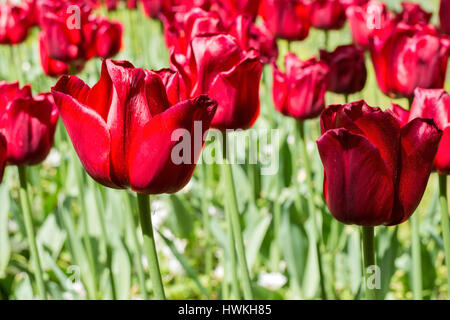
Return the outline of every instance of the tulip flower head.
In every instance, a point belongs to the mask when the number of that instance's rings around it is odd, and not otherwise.
[[[179,129],[192,133],[195,121],[200,121],[202,126],[202,138],[208,129],[216,109],[216,103],[208,97],[203,95],[171,105],[161,78],[157,73],[133,67],[130,62],[107,60],[103,60],[101,77],[98,83],[91,88],[75,76],[62,76],[51,90],[65,126],[76,151],[84,167],[91,177],[99,183],[112,188],[126,188],[131,187],[134,191],[147,194],[173,193],[185,186],[191,177],[201,150],[195,150],[189,155],[190,161],[177,164],[172,158],[172,151],[179,141],[173,137],[174,132]]]
[[[311,25],[316,28],[326,30],[337,30],[342,28],[345,23],[346,19],[345,12],[345,8],[341,1],[342,0],[316,0],[312,1],[311,16]]]
[[[182,83],[177,87],[180,91],[177,96],[195,97],[201,94],[206,94],[218,102],[218,108],[212,123],[212,127],[220,130],[235,129],[248,129],[254,124],[260,112],[259,88],[262,71],[262,66],[258,52],[252,49],[247,51],[241,49],[236,39],[230,35],[220,34],[209,36],[200,36],[193,39],[187,56],[171,53],[171,61],[172,69],[178,72],[178,80],[170,83]],[[168,91],[174,91],[170,87]]]
[[[285,39],[289,41],[302,40],[308,36],[310,28],[311,3],[304,0],[261,0],[260,14],[268,28],[276,38]]]
[[[447,70],[447,64],[450,51],[450,40],[447,36],[440,35],[434,27],[430,25],[423,25],[417,24],[413,26],[402,23],[390,25],[374,33],[370,41],[370,51],[375,71],[378,84],[381,90],[387,95],[394,98],[404,97],[411,98],[416,88],[443,88],[444,83]]]
[[[433,119],[437,126],[444,132],[434,161],[434,167],[439,173],[449,175],[450,173],[450,94],[441,89],[426,89],[416,88],[414,99],[409,115],[409,119],[410,121],[416,118],[428,118]]]
[[[419,118],[413,120],[402,127],[400,121],[390,112],[368,106],[363,100],[343,105],[331,105],[321,114],[321,128],[322,136],[316,141],[325,172],[323,186],[326,203],[333,216],[342,223],[365,226],[394,225],[404,222],[413,214],[423,196],[442,134],[432,120]]]
[[[420,24],[427,25],[432,17],[432,13],[427,12],[421,8],[421,7],[418,3],[402,2],[402,8],[403,8],[402,12],[397,15],[396,19],[398,22],[402,22],[411,25]]]
[[[366,82],[367,74],[365,63],[364,51],[353,45],[338,46],[336,50],[330,53],[324,50],[320,50],[320,59],[326,63],[330,67],[329,76],[329,90],[336,93],[347,94],[355,93],[361,91],[364,87]]]
[[[31,88],[28,84],[20,90],[18,82],[8,83],[4,81],[0,81],[0,132],[6,140],[7,146],[6,160],[7,164],[20,166],[27,165],[33,165],[41,163],[47,156],[50,151],[52,146],[58,118],[58,113],[51,94],[46,93],[37,95],[36,97],[32,97]]]
[[[14,5],[9,3],[0,3],[0,44],[17,44],[23,42],[27,38],[30,28],[34,25],[33,16],[34,12],[33,12],[31,7],[27,6],[27,3],[22,4],[18,5]]]
[[[443,32],[444,32],[450,35],[450,0],[441,0],[439,13],[440,21],[440,26]]]
[[[292,53],[288,53],[285,58],[285,73],[281,72],[275,64],[273,64],[273,98],[276,109],[286,116],[293,117],[299,120],[303,120],[318,117],[325,107],[325,94],[329,85],[329,68],[323,61],[318,61],[314,58],[303,62]]]

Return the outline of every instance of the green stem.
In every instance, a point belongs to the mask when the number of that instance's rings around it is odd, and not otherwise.
[[[413,284],[413,293],[414,299],[418,300],[422,300],[422,272],[421,253],[420,248],[419,225],[419,220],[418,211],[410,218],[412,237],[412,258],[413,264],[412,262]]]
[[[19,193],[21,206],[25,224],[26,231],[30,249],[31,256],[30,259],[32,263],[36,279],[38,293],[41,299],[46,299],[47,295],[45,286],[43,278],[43,274],[41,266],[40,258],[37,245],[35,233],[32,220],[30,201],[28,190],[26,174],[26,166],[18,166],[18,170],[20,183],[20,189]]]
[[[447,179],[446,175],[439,175],[439,195],[441,210],[441,216],[442,230],[444,242],[445,256],[445,260],[447,268],[447,272],[448,292],[450,292],[450,228],[448,208],[447,191]],[[450,293],[447,295],[450,296]]]
[[[149,300],[149,296],[147,290],[144,269],[142,263],[142,250],[137,236],[136,227],[134,219],[133,212],[130,199],[131,195],[127,192],[125,192],[126,215],[128,226],[129,231],[131,234],[132,245],[133,245],[135,252],[135,259],[136,267],[138,278],[140,284],[143,300]]]
[[[324,32],[324,42],[325,50],[328,50],[329,42],[329,32],[330,31],[326,30]]]
[[[76,177],[78,185],[79,197],[81,204],[81,211],[83,223],[83,238],[84,244],[86,248],[88,261],[90,272],[92,275],[95,291],[89,294],[91,297],[98,298],[97,296],[98,280],[96,266],[94,257],[92,244],[90,238],[88,212],[84,195],[84,185],[83,176],[84,172],[82,168],[76,168]]]
[[[141,227],[144,240],[144,245],[148,261],[149,271],[153,286],[153,290],[157,299],[160,300],[164,300],[166,299],[163,285],[160,270],[156,248],[151,217],[150,203],[150,199],[149,195],[141,194],[138,193],[137,195],[139,210]]]
[[[374,227],[362,227],[363,249],[364,264],[365,286],[366,300],[376,300],[376,288],[368,288],[368,278],[372,275],[368,268],[375,265],[375,260],[374,237]]]
[[[223,174],[225,189],[225,208],[226,212],[230,217],[238,260],[241,271],[241,275],[244,297],[247,300],[253,300],[253,295],[248,267],[246,257],[242,232],[235,187],[231,164],[229,163],[226,150],[227,150],[227,138],[225,133],[223,137],[223,158],[224,162],[222,166],[223,168]]]
[[[320,232],[317,220],[315,207],[314,202],[314,187],[312,179],[312,171],[306,145],[305,127],[303,121],[297,121],[298,126],[300,138],[300,146],[304,161],[303,162],[306,173],[306,181],[310,194],[307,198],[308,207],[309,213],[312,219],[314,232],[313,236],[315,241],[319,276],[320,280],[321,298],[326,301],[327,297],[325,287],[325,283],[322,262],[321,251]]]
[[[205,234],[205,274],[210,276],[212,271],[213,265],[213,254],[211,237],[210,224],[210,218],[208,209],[209,201],[207,194],[208,194],[207,176],[206,169],[207,164],[203,163],[200,166],[200,175],[201,183],[203,190],[203,196],[201,201],[202,215],[203,226]]]
[[[229,263],[231,274],[231,284],[233,299],[239,299],[242,297],[240,296],[239,283],[237,269],[237,263],[236,252],[234,243],[233,228],[231,216],[228,209],[225,206],[225,212],[227,227],[227,236],[229,251]]]

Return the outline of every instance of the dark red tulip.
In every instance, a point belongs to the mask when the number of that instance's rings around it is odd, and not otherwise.
[[[331,53],[324,50],[320,50],[320,59],[326,63],[330,67],[329,76],[330,80],[328,90],[336,93],[347,94],[355,93],[361,91],[364,87],[366,82],[367,74],[365,63],[364,51],[353,45],[346,45],[344,46],[339,46]]]
[[[207,11],[211,8],[212,0],[141,0],[145,14],[151,18],[155,19],[168,18],[177,13],[187,12],[194,8],[200,8]]]
[[[219,15],[215,11],[208,12],[200,8],[195,8],[185,13],[177,13],[172,21],[167,21],[164,25],[164,34],[167,46],[170,50],[174,50],[174,52],[186,55],[192,39],[197,36],[204,35],[216,34],[224,32],[225,28]]]
[[[248,50],[252,48],[259,51],[262,63],[269,63],[276,60],[278,56],[278,49],[275,37],[268,29],[265,24],[259,25],[254,24],[251,18],[242,15],[237,17],[228,31],[228,33],[235,37],[238,41],[241,48]]]
[[[324,62],[318,61],[314,58],[306,61],[299,60],[293,53],[288,53],[285,58],[285,73],[282,73],[273,63],[273,98],[276,109],[285,115],[301,120],[317,117],[321,113],[325,106],[325,94],[327,90],[329,80],[328,76],[329,72],[329,68]]]
[[[23,42],[27,38],[29,31],[30,27],[33,25],[31,15],[32,17],[33,12],[28,9],[24,6],[0,3],[0,44],[17,44]]]
[[[415,88],[442,88],[444,84],[447,68],[448,57],[450,52],[450,42],[449,38],[440,35],[433,26],[429,25],[424,26],[417,24],[412,26],[402,23],[395,25],[391,25],[375,32],[370,42],[370,51],[379,87],[387,95],[391,97],[412,97],[414,93]]]
[[[418,118],[426,118],[433,119],[437,126],[444,132],[434,161],[434,167],[439,173],[449,175],[450,171],[450,94],[441,89],[425,89],[417,88],[415,91],[414,101],[411,108],[409,120],[412,120]]]
[[[326,30],[330,30],[341,29],[345,23],[346,20],[345,9],[344,5],[342,5],[340,0],[316,0],[312,1],[311,16],[311,25],[316,28]]]
[[[237,17],[242,15],[248,17],[251,21],[255,21],[256,17],[257,17],[261,0],[216,0],[211,2],[211,10],[214,10],[218,12],[226,26],[229,27],[234,21]]]
[[[310,27],[310,22],[311,4],[303,0],[261,0],[260,15],[264,20],[268,28],[276,38],[285,39],[290,41],[301,40],[305,39],[308,36]]]
[[[404,222],[413,214],[423,195],[432,169],[433,159],[436,153],[442,134],[432,120],[418,118],[401,127],[400,123],[390,112],[368,106],[363,100],[349,104],[329,106],[321,115],[321,124],[322,136],[316,141],[325,170],[324,181],[324,196],[329,209],[333,216],[342,223],[366,226],[394,225]]]
[[[391,12],[388,11],[385,3],[378,1],[370,1],[362,6],[358,5],[350,6],[346,11],[347,20],[348,20],[354,43],[363,48],[368,48],[369,44],[369,38],[375,29],[382,29],[387,25],[393,22],[394,16]]]
[[[2,80],[0,83],[0,132],[5,138],[7,142],[7,164],[20,166],[27,165],[34,165],[43,161],[47,156],[53,144],[54,134],[58,118],[58,113],[52,97],[49,93],[36,95],[36,97],[32,97],[31,92],[31,88],[28,84],[20,90],[18,82],[8,83]]]
[[[7,145],[5,137],[0,133],[0,184],[2,181],[4,170],[6,163]]]
[[[120,50],[122,46],[122,39],[123,27],[121,23],[117,22],[111,22],[105,18],[97,18],[95,22],[96,26],[95,34],[95,38],[96,56],[103,58],[110,58],[116,55]]]
[[[441,28],[445,33],[450,34],[450,0],[441,0],[440,9],[439,11],[440,23]]]
[[[346,9],[352,6],[361,6],[366,4],[370,0],[340,0],[341,3],[344,7]]]
[[[418,3],[402,2],[402,8],[403,8],[402,12],[398,14],[397,18],[396,18],[398,22],[402,22],[410,25],[421,24],[428,24],[432,16],[432,13],[427,12],[421,8],[421,7]]]
[[[91,88],[76,76],[63,76],[52,89],[52,92],[64,123],[76,151],[86,171],[98,182],[106,186],[116,188],[125,188],[130,187],[137,192],[150,194],[169,193],[175,192],[182,188],[190,179],[201,151],[201,140],[199,148],[195,148],[193,129],[196,121],[202,121],[199,134],[203,134],[208,130],[216,108],[216,103],[207,96],[201,96],[172,105],[168,101],[166,91],[159,75],[151,71],[135,68],[130,62],[122,61],[103,60],[101,77],[98,83]],[[192,150],[189,155],[190,162],[177,164],[172,157],[173,148],[178,144],[177,128],[190,133]]]
[[[172,53],[171,62],[173,69],[177,70],[183,82],[182,88],[185,88],[187,96],[193,97],[203,94],[207,94],[218,102],[218,108],[212,123],[212,127],[222,130],[231,129],[247,129],[251,127],[258,117],[260,109],[259,88],[262,71],[262,65],[257,51],[252,49],[248,51],[242,50],[234,37],[222,34],[211,36],[202,36],[194,38],[191,42],[191,48],[187,56]]]

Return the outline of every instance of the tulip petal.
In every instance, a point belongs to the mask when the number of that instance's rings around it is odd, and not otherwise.
[[[434,168],[441,174],[450,175],[450,126],[447,126],[443,131],[442,139],[441,140],[439,146],[434,162]]]
[[[65,76],[60,79],[52,89],[52,93],[64,124],[76,151],[85,169],[92,178],[103,185],[114,188],[119,188],[111,179],[110,174],[110,156],[111,138],[106,124],[99,114],[76,99],[76,96],[71,96],[74,87],[70,80],[77,77],[69,77]],[[81,97],[86,96],[79,90],[78,92]]]
[[[222,130],[231,129],[247,129],[253,125],[257,118],[260,111],[259,90],[260,80],[262,72],[262,65],[259,59],[259,56],[253,53],[249,53],[247,57],[229,71],[219,74],[210,87],[209,94],[213,99],[220,102],[216,113],[212,123],[212,127]]]
[[[324,194],[329,208],[334,217],[343,223],[367,226],[373,226],[383,224],[388,220],[391,213],[394,200],[394,185],[388,169],[378,150],[371,142],[361,135],[354,134],[345,129],[334,129],[328,131],[317,140],[318,149],[325,169]]]
[[[204,95],[194,99],[184,101],[157,115],[141,130],[131,142],[129,153],[129,168],[130,184],[133,190],[137,192],[152,194],[171,193],[178,191],[188,182],[191,177],[203,145],[203,135],[208,130],[216,108],[216,102]],[[183,150],[183,160],[187,155],[187,161],[179,162],[179,153],[172,155],[174,147],[179,143],[187,143],[191,150]],[[194,121],[201,121],[201,131],[194,133]],[[190,137],[183,137],[181,142],[179,136],[184,133],[188,133]],[[186,156],[185,152],[189,152]]]
[[[425,190],[432,168],[433,160],[438,148],[442,133],[436,126],[432,120],[414,119],[401,129],[401,146],[402,150],[401,157],[401,170],[398,185],[398,193],[397,197],[398,201],[394,206],[393,214],[388,224],[393,225],[398,224],[408,219],[412,214],[419,204]]]

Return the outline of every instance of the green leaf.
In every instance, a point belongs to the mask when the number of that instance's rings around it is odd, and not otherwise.
[[[5,184],[1,184],[0,187],[0,240],[0,278],[3,278],[10,259],[11,250],[10,245],[8,226],[8,216],[10,205],[10,200],[9,196],[8,189]]]

